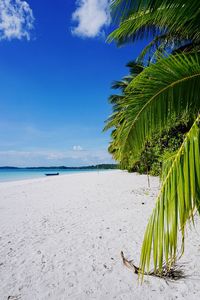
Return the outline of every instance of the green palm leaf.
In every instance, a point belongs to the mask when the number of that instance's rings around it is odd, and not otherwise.
[[[109,41],[115,39],[119,43],[123,43],[135,39],[142,38],[150,33],[155,36],[155,34],[166,30],[172,34],[187,38],[199,41],[200,35],[199,28],[200,6],[198,0],[191,1],[177,0],[160,0],[156,1],[150,0],[145,1],[141,0],[132,1],[126,0],[115,0],[112,5],[112,9],[115,15],[120,15],[121,22],[119,28],[114,31],[109,37]],[[155,33],[155,27],[157,30]]]
[[[118,45],[121,45],[125,43],[132,42],[139,39],[148,38],[152,39],[139,56],[137,61],[144,61],[146,65],[153,61],[157,60],[157,56],[166,52],[176,51],[178,49],[193,49],[198,51],[200,44],[200,32],[199,28],[200,12],[200,5],[199,0],[190,1],[182,0],[160,0],[156,1],[152,0],[138,0],[134,1],[128,0],[113,0],[111,6],[113,14],[116,18],[120,17],[119,27],[110,34],[108,38],[108,42],[115,40]],[[147,55],[148,61],[144,60],[145,55]]]
[[[162,184],[161,190],[158,196],[155,207],[148,223],[143,242],[142,247],[140,263],[140,273],[144,274],[145,270],[149,271],[151,255],[153,251],[154,271],[159,273],[162,269],[164,260],[165,260],[169,269],[172,263],[173,264],[177,256],[177,249],[178,229],[181,229],[182,239],[182,253],[184,249],[184,231],[187,220],[193,219],[194,212],[196,207],[200,211],[200,168],[199,164],[200,158],[200,115],[199,115],[191,128],[178,152],[171,161],[171,166],[167,170],[165,179]]]
[[[109,97],[109,101],[112,105],[113,111],[112,115],[106,120],[106,124],[103,130],[104,131],[105,131],[113,127],[118,128],[113,131],[112,136],[112,141],[109,147],[109,152],[112,153],[114,158],[118,159],[119,146],[117,146],[117,141],[118,133],[121,132],[121,125],[125,122],[124,115],[124,99],[126,95],[125,91],[131,81],[142,72],[144,68],[143,65],[139,64],[134,61],[129,61],[126,65],[129,69],[129,75],[124,77],[121,81],[114,81],[114,82],[111,87],[115,89],[121,90],[119,95],[112,95]]]
[[[166,8],[162,6],[159,10],[151,12],[152,11],[145,11],[138,13],[133,14],[122,22],[119,27],[110,34],[108,38],[108,43],[114,40],[120,45],[129,42],[133,42],[136,40],[146,38],[153,36],[158,36],[162,34],[170,33],[170,35],[174,35],[174,38],[181,39],[188,39],[188,35],[193,41],[199,42],[200,37],[199,28],[199,21],[195,19],[191,24],[187,26],[183,26],[180,19],[178,24],[176,17],[180,11],[180,7],[176,7],[169,9],[166,13]]]
[[[124,155],[130,154],[130,161],[134,162],[143,148],[146,140],[151,138],[155,132],[163,129],[173,121],[174,117],[179,117],[187,110],[196,113],[200,107],[199,94],[200,96],[200,54],[187,53],[160,59],[156,64],[152,64],[148,67],[131,82],[126,90],[126,96],[123,100],[123,117],[126,121],[122,129],[118,135],[118,141],[120,146],[119,151],[119,156],[122,160]]]

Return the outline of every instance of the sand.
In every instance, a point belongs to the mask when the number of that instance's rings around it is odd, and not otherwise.
[[[60,300],[71,299],[75,300],[94,299],[110,300],[115,299],[189,299],[200,299],[200,223],[197,217],[196,228],[188,229],[186,236],[186,251],[180,261],[184,266],[184,271],[187,277],[176,282],[166,281],[158,278],[146,277],[142,286],[138,284],[137,276],[123,265],[120,256],[120,251],[123,250],[126,256],[138,264],[142,240],[146,224],[154,205],[159,183],[157,178],[151,178],[151,189],[147,185],[147,177],[116,170],[112,171],[72,174],[62,176],[4,183],[0,183],[0,300],[27,300]]]

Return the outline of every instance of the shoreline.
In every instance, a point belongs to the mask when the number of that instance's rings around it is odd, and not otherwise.
[[[88,173],[103,172],[122,171],[119,169],[108,169],[102,170],[104,169],[96,170],[90,169],[92,170],[81,170],[69,171],[65,171],[62,173],[59,174],[59,177],[68,176],[74,174]],[[41,175],[37,177],[27,178],[12,179],[8,180],[1,180],[0,178],[0,184],[4,183],[17,182],[26,181],[27,183],[27,180],[32,181],[32,180],[47,179],[47,178],[49,179],[58,178],[58,176],[56,177],[51,178],[41,174]],[[62,172],[62,170],[60,171]]]
[[[158,300],[187,299],[200,299],[200,236],[200,221],[196,220],[196,229],[187,230],[185,253],[179,262],[184,265],[184,271],[188,277],[175,282],[167,282],[163,279],[145,276],[143,285],[138,285],[138,277],[122,264],[120,253],[122,249],[127,259],[134,259],[134,264],[139,265],[141,243],[147,222],[153,208],[159,185],[158,178],[150,177],[151,188],[149,189],[146,175],[141,175],[118,170],[81,173],[73,173],[52,178],[39,178],[28,180],[0,183],[0,299],[7,300],[9,296],[21,300],[61,300],[68,299],[72,300],[99,299],[111,300],[154,299]]]

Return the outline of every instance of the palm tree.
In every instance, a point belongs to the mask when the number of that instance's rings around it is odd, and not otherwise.
[[[199,20],[200,12],[199,1],[173,0],[140,0],[134,1],[116,0],[112,3],[116,18],[120,18],[120,25],[109,37],[110,41],[114,39],[120,44],[151,36],[152,40],[151,51],[154,44],[158,43],[151,56],[152,57],[157,49],[163,54],[157,60],[153,59],[151,64],[147,67],[136,77],[132,79],[125,90],[125,96],[121,104],[121,112],[123,119],[123,123],[117,131],[115,138],[116,151],[115,156],[119,161],[128,160],[127,164],[133,164],[143,149],[146,141],[152,137],[155,132],[160,132],[172,123],[175,118],[179,118],[187,112],[194,121],[179,150],[166,162],[163,170],[162,185],[153,211],[147,226],[142,246],[139,273],[143,274],[149,271],[152,253],[153,251],[154,272],[162,272],[164,261],[169,269],[177,257],[177,247],[178,231],[180,227],[182,238],[181,254],[184,249],[184,231],[187,221],[192,220],[196,210],[200,211],[200,113],[200,52],[198,52],[200,41]],[[177,44],[172,44],[176,38]]]
[[[112,106],[113,110],[113,114],[107,119],[106,124],[104,128],[104,132],[105,131],[113,127],[115,127],[111,134],[112,141],[111,142],[108,149],[109,153],[112,154],[113,158],[117,160],[119,160],[117,154],[118,156],[118,136],[121,129],[125,121],[125,119],[123,115],[124,105],[124,101],[127,95],[126,94],[126,90],[129,84],[136,76],[142,72],[144,68],[142,65],[138,64],[134,61],[129,61],[126,65],[129,69],[129,75],[126,76],[121,79],[123,80],[118,81],[114,81],[112,85],[112,89],[118,90],[121,92],[118,94],[114,94],[109,97],[109,101]],[[120,164],[121,168],[127,169],[128,168],[129,170],[129,165],[127,164],[128,160],[128,158],[124,158],[123,160],[120,160]]]

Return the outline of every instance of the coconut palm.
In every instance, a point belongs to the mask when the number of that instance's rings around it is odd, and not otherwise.
[[[109,97],[109,101],[112,106],[113,111],[112,115],[108,118],[106,122],[106,126],[104,127],[104,131],[105,131],[113,127],[115,127],[111,134],[112,141],[111,142],[108,149],[109,153],[111,153],[114,159],[119,160],[117,154],[118,156],[118,136],[122,126],[125,120],[123,115],[124,105],[124,101],[127,95],[126,94],[126,90],[129,84],[136,76],[142,72],[144,68],[143,66],[138,64],[134,61],[129,61],[126,65],[129,69],[129,75],[126,76],[121,79],[123,80],[118,81],[114,81],[112,85],[112,89],[119,90],[121,94],[114,94]],[[128,160],[128,157],[120,161],[121,168],[129,168],[128,163],[127,165]]]
[[[155,272],[162,272],[164,261],[169,269],[177,257],[177,250],[178,230],[180,229],[182,240],[181,254],[184,249],[184,231],[187,221],[192,219],[196,209],[200,212],[200,113],[200,55],[198,51],[200,35],[199,28],[199,1],[169,0],[146,0],[134,1],[116,0],[112,4],[115,10],[115,16],[120,17],[120,26],[110,35],[109,40],[115,39],[119,43],[129,42],[150,35],[154,41],[158,40],[158,45],[162,48],[163,39],[167,38],[170,44],[174,39],[178,39],[178,47],[171,46],[170,50],[143,70],[138,76],[132,79],[125,90],[125,94],[120,109],[123,122],[121,126],[115,130],[115,156],[119,161],[128,160],[128,164],[134,163],[143,149],[146,141],[152,137],[155,132],[160,132],[172,123],[174,119],[180,118],[186,112],[194,122],[186,136],[179,150],[165,164],[162,176],[162,186],[153,211],[148,223],[142,246],[139,273],[143,274],[149,271],[152,252]]]

